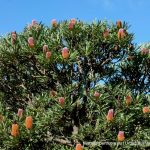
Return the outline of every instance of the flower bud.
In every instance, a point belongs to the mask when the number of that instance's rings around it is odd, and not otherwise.
[[[143,107],[143,113],[145,114],[150,112],[150,111],[149,107]]]
[[[119,29],[122,28],[122,23],[119,19],[116,23],[118,29],[119,27]]]
[[[74,25],[76,23],[76,19],[74,18],[72,18],[70,22]]]
[[[57,22],[56,19],[53,19],[51,22],[52,26],[55,27],[57,26]]]
[[[107,121],[112,121],[114,116],[113,117],[114,113],[113,109],[110,109],[108,112],[107,117],[106,115]]]
[[[38,24],[36,20],[32,20],[32,24],[30,25],[35,26]]]
[[[109,30],[106,29],[103,33],[103,37],[106,38],[109,36]]]
[[[51,56],[51,52],[49,51],[47,52],[46,53],[46,57],[48,60]]]
[[[76,144],[76,146],[75,150],[83,150],[82,145],[80,144]]]
[[[11,35],[12,39],[15,40],[16,40],[17,37],[16,32],[12,32]]]
[[[33,121],[32,116],[27,116],[25,120],[25,125],[27,129],[31,129],[33,124]]]
[[[124,29],[120,28],[122,29],[119,29],[118,34],[118,39],[122,39],[126,36],[125,35]]]
[[[94,92],[94,96],[97,100],[100,96],[100,93],[96,91]]]
[[[19,127],[17,123],[13,123],[12,126],[11,131],[11,135],[15,137],[17,137],[17,136],[19,133]]]
[[[72,30],[74,26],[74,24],[70,22],[69,25],[69,29]]]
[[[124,141],[125,137],[124,135],[124,131],[119,131],[119,132],[117,137],[119,142],[120,142]]]
[[[126,98],[126,105],[128,106],[131,102],[132,97],[129,95],[127,95]]]
[[[66,59],[69,57],[69,51],[67,47],[65,47],[66,48],[63,48],[62,52],[62,56],[65,60]]]
[[[46,53],[48,50],[48,45],[44,45],[43,48],[43,53]]]
[[[51,90],[49,95],[51,98],[51,96],[55,97],[57,94],[57,92],[53,90]]]
[[[31,48],[35,47],[34,46],[34,41],[33,37],[29,37],[28,40],[28,46]]]
[[[19,118],[21,118],[23,113],[23,109],[18,109],[18,113],[17,114]]]
[[[65,101],[64,97],[60,97],[59,99],[59,103],[63,108]]]

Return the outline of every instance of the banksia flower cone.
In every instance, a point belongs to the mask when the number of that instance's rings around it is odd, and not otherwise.
[[[143,107],[143,113],[145,114],[150,112],[150,111],[149,107]]]
[[[32,20],[32,26],[36,26],[38,24],[36,20]]]
[[[113,117],[114,114],[113,109],[110,109],[108,112],[107,117],[106,115],[107,121],[112,121],[114,116]]]
[[[119,131],[119,132],[117,137],[119,142],[120,142],[124,141],[125,137],[124,135],[124,131]]]
[[[46,57],[48,60],[51,56],[51,52],[46,52]]]
[[[64,47],[66,48],[63,48],[62,52],[62,56],[65,60],[66,59],[69,57],[69,53],[68,48]]]
[[[47,54],[45,53],[48,52],[48,45],[44,45],[43,48],[43,53]]]
[[[56,19],[53,19],[51,22],[52,26],[55,27],[57,26],[57,22]]]
[[[82,145],[80,144],[76,144],[76,146],[75,150],[83,150]]]
[[[119,29],[122,28],[122,23],[119,19],[116,23],[118,29],[119,27]]]
[[[31,129],[32,127],[33,121],[32,116],[27,116],[29,117],[26,117],[25,121],[25,125],[27,129]]]
[[[59,99],[59,103],[63,108],[65,101],[64,97],[60,97]]]
[[[109,36],[109,30],[107,28],[103,33],[103,37],[106,38]]]
[[[11,35],[12,39],[15,40],[16,40],[17,36],[16,32],[12,32]]]
[[[74,18],[72,18],[70,22],[73,24],[77,23],[76,22],[76,19]]]
[[[23,109],[18,109],[18,113],[17,114],[19,118],[21,118],[23,113]]]
[[[53,90],[51,90],[50,93],[50,98],[51,96],[55,97],[57,94],[57,92]]]
[[[149,50],[145,48],[142,48],[141,51],[141,55],[145,55],[149,54]]]
[[[130,95],[127,95],[126,98],[126,105],[128,106],[131,102],[132,99]]]
[[[15,44],[16,38],[17,40],[17,36],[16,32],[12,32],[11,35],[12,40],[12,44]]]
[[[96,91],[95,90],[94,96],[97,100],[100,96],[100,93]]]
[[[28,40],[28,46],[31,48],[35,47],[34,46],[34,41],[33,37],[29,37]]]
[[[69,29],[73,29],[74,26],[76,22],[76,19],[75,18],[71,19],[71,20],[69,24]]]
[[[124,29],[120,28],[122,29],[119,29],[118,34],[118,39],[122,39],[126,36],[125,35]]]
[[[15,124],[12,124],[11,133],[12,136],[16,137],[19,133],[19,127],[17,123],[13,123]]]

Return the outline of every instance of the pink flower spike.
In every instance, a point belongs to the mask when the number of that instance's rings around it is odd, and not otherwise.
[[[72,17],[71,22],[73,25],[76,23],[76,19],[74,18],[73,19]]]
[[[65,101],[64,97],[60,97],[59,100],[60,105],[63,107],[65,102]]]
[[[34,26],[38,24],[36,20],[32,20],[32,26]]]
[[[121,142],[125,140],[124,131],[119,131],[118,136],[117,137],[119,142]]]
[[[122,29],[119,29],[119,32],[124,32],[124,29],[120,28]]]
[[[21,118],[23,113],[23,109],[18,109],[18,113],[17,114],[19,118]]]
[[[94,97],[97,98],[101,97],[100,96],[100,93],[96,91],[94,93]]]
[[[34,46],[34,41],[33,37],[29,37],[28,40],[28,44],[30,48],[33,48]]]
[[[32,25],[30,23],[28,26],[29,31],[32,27]]]
[[[46,57],[48,60],[51,56],[51,52],[47,51],[49,52],[46,52]]]
[[[68,52],[68,48],[66,47],[64,47],[62,51],[63,52],[65,53]]]
[[[119,133],[118,133],[120,136],[124,136],[124,131],[119,131]]]
[[[74,26],[74,24],[70,22],[69,25],[69,29],[72,30]]]

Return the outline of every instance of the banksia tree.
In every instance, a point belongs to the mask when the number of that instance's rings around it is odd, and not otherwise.
[[[9,35],[5,38],[1,38],[0,52],[1,52],[0,60],[1,62],[1,79],[0,88],[4,95],[5,103],[9,104],[14,106],[14,101],[16,105],[21,106],[25,104],[29,100],[31,95],[47,90],[55,90],[57,84],[62,84],[63,88],[64,87],[71,84],[75,81],[78,85],[78,91],[83,85],[87,91],[93,83],[94,87],[96,83],[101,80],[108,80],[110,76],[113,76],[116,71],[115,64],[123,58],[128,52],[129,47],[132,43],[133,34],[128,33],[128,26],[124,23],[122,26],[122,30],[115,24],[110,25],[106,22],[93,22],[92,24],[88,24],[72,19],[68,22],[66,21],[56,24],[55,20],[52,21],[52,27],[47,27],[34,21],[32,23],[30,26],[26,27],[22,33],[13,32],[15,36]],[[69,24],[73,25],[73,27],[70,31]],[[11,39],[15,40],[14,44],[11,43]],[[106,37],[106,33],[109,29],[109,33]],[[120,38],[117,38],[120,31]]]
[[[92,149],[92,144],[88,143],[93,141],[102,142],[121,142],[130,140],[141,140],[139,139],[149,140],[149,136],[144,136],[145,133],[150,133],[149,127],[150,123],[149,108],[149,96],[144,94],[148,93],[150,84],[149,73],[149,59],[148,46],[140,51],[133,42],[133,34],[128,32],[128,25],[124,22],[118,21],[114,24],[110,24],[105,21],[99,21],[88,24],[73,18],[68,21],[58,22],[54,19],[51,23],[50,28],[33,20],[31,24],[26,27],[22,33],[13,32],[7,36],[0,39],[0,88],[1,100],[3,111],[1,111],[5,116],[5,122],[0,127],[0,133],[4,135],[1,145],[4,146],[7,142],[7,149],[20,147],[32,149],[60,149],[64,147],[67,149]],[[15,139],[10,136],[10,129],[8,133],[7,128],[11,129],[11,124],[12,120],[17,120],[17,124],[19,128],[19,135]],[[99,144],[95,146],[94,149],[100,149],[105,147],[115,149],[122,149],[122,146],[119,147]]]

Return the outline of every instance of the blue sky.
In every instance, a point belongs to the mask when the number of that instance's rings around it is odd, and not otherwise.
[[[31,22],[32,19],[36,19],[37,21],[41,21],[47,25],[50,25],[51,19],[56,18],[58,21],[61,20],[73,18],[78,18],[81,20],[88,22],[92,22],[94,19],[101,20],[108,19],[106,20],[116,22],[116,20],[122,20],[128,22],[131,26],[129,31],[135,33],[135,37],[134,41],[137,43],[150,42],[150,0],[1,0],[0,3],[1,8],[0,9],[0,35],[4,35],[9,32],[16,30],[18,32],[22,31],[25,25]]]

